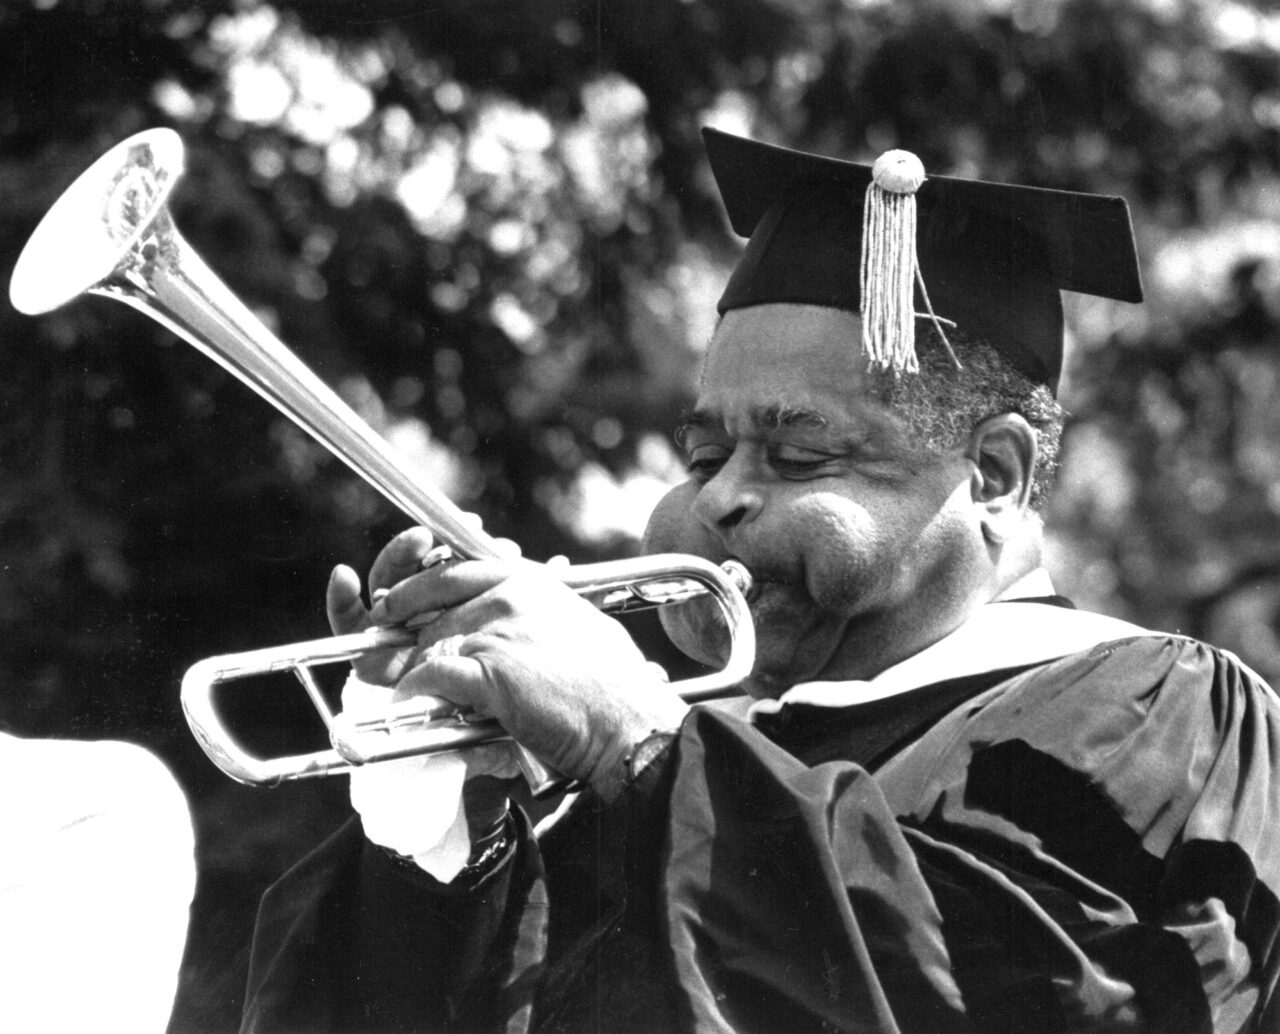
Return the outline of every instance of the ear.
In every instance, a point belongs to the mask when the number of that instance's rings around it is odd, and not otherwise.
[[[980,509],[980,522],[987,541],[995,546],[1009,539],[1017,529],[1029,505],[1033,474],[1037,457],[1036,434],[1025,419],[1014,412],[983,419],[970,433],[966,454],[975,467],[971,482],[972,499]]]

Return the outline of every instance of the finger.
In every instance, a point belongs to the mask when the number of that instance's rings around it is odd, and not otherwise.
[[[361,598],[361,587],[359,577],[353,569],[345,565],[338,565],[333,570],[326,591],[326,609],[331,630],[337,635],[360,631],[369,626],[371,622]]]
[[[427,656],[398,681],[394,698],[401,700],[414,696],[433,696],[442,698],[460,708],[469,708],[484,716],[489,714],[485,707],[487,695],[485,673],[480,661],[473,657],[454,654]]]
[[[428,623],[421,618],[464,604],[505,581],[515,569],[504,561],[462,561],[439,565],[396,584],[377,600],[371,612],[372,620],[379,624],[388,625],[407,624],[417,617],[416,626]]]
[[[503,560],[514,560],[522,557],[522,550],[518,543],[513,540],[506,538],[497,538],[492,541]]]
[[[522,558],[522,550],[518,543],[508,538],[498,538],[490,537],[490,542],[502,559],[510,560]],[[463,524],[478,532],[484,532],[482,517],[478,514],[473,512],[461,512],[460,517]]]
[[[420,526],[407,529],[390,540],[379,553],[370,570],[369,581],[371,591],[391,587],[418,572],[421,568],[422,561],[435,545],[435,538],[429,529]]]

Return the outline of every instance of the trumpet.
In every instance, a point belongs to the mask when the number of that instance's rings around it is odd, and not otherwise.
[[[323,445],[461,559],[498,559],[504,555],[498,544],[359,417],[231,292],[176,230],[167,202],[184,168],[183,142],[171,129],[151,129],[125,139],[96,160],[55,202],[26,243],[11,278],[10,297],[15,309],[32,316],[51,311],[86,293],[116,299],[148,315],[232,373]],[[410,628],[378,628],[367,632],[208,658],[192,665],[181,681],[183,711],[197,743],[222,771],[243,784],[266,785],[348,771],[357,766],[409,756],[460,750],[508,738],[500,727],[443,705],[414,702],[373,720],[354,721],[330,709],[311,670],[319,665],[349,661],[373,651],[412,647],[418,639]],[[728,656],[721,670],[675,683],[674,688],[689,702],[730,694],[754,664],[755,636],[746,597],[751,593],[751,574],[734,559],[719,565],[692,555],[665,554],[557,569],[557,577],[604,612],[615,615],[708,597],[719,606],[729,637]],[[331,749],[272,759],[247,751],[220,717],[215,690],[225,682],[279,672],[294,672],[328,731]]]

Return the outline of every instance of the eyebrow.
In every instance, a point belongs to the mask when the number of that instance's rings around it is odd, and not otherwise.
[[[750,420],[753,427],[766,432],[796,427],[817,429],[829,427],[830,421],[826,415],[817,410],[781,404],[772,404],[753,409]],[[700,409],[685,410],[676,426],[674,434],[677,444],[683,445],[684,439],[691,431],[700,429],[713,430],[723,430],[723,419],[712,411]]]
[[[775,405],[766,407],[755,415],[753,419],[756,426],[770,430],[799,427],[808,428],[826,428],[829,423],[828,417],[820,411],[792,406]]]

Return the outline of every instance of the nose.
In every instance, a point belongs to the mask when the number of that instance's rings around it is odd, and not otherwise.
[[[715,475],[702,485],[692,504],[693,515],[711,531],[724,532],[750,522],[761,512],[764,504],[763,490],[751,467],[750,458],[744,454],[746,450],[739,448],[734,451]]]

